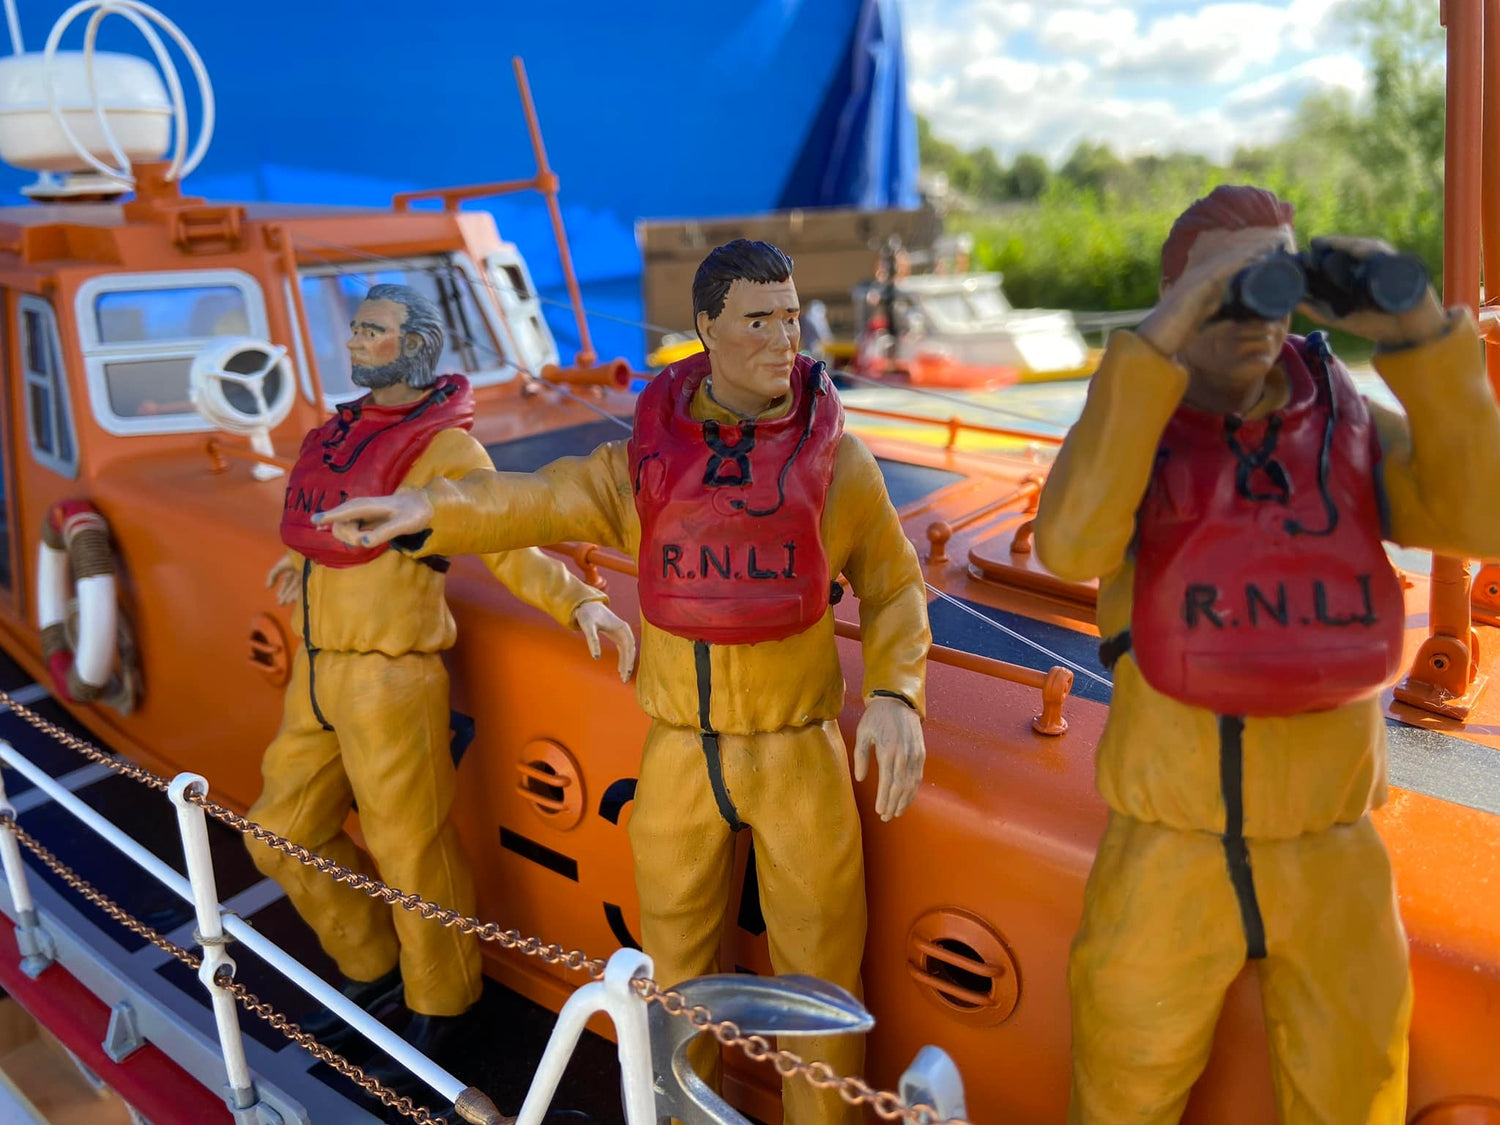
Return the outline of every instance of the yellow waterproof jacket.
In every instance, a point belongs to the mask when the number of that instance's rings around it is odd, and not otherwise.
[[[365,565],[330,569],[288,551],[288,557],[303,572],[302,599],[292,617],[298,637],[307,632],[310,645],[324,651],[378,652],[391,656],[442,651],[454,645],[457,630],[444,596],[445,575],[397,550],[387,550]],[[608,601],[603,593],[572,575],[562,562],[534,548],[484,555],[485,566],[518,598],[552,616],[558,623],[570,627],[576,607],[589,600]],[[457,478],[492,464],[483,446],[465,430],[455,428],[438,433],[402,480],[401,488],[419,488],[441,478]]]
[[[1065,442],[1041,496],[1034,530],[1038,559],[1057,576],[1077,582],[1099,577],[1098,623],[1101,636],[1113,636],[1130,625],[1134,570],[1129,548],[1162,433],[1188,385],[1187,371],[1131,332],[1115,332],[1090,386],[1084,411]],[[1380,470],[1389,504],[1391,538],[1400,545],[1471,557],[1500,557],[1500,523],[1489,487],[1500,475],[1500,413],[1485,377],[1482,348],[1471,316],[1459,310],[1444,337],[1418,347],[1377,353],[1373,365],[1405,408],[1406,416],[1370,403],[1383,453]],[[1287,838],[1355,821],[1386,798],[1386,734],[1379,698],[1374,697],[1338,708],[1287,717],[1246,718],[1243,734],[1244,836]],[[1217,833],[1225,831],[1218,720],[1210,711],[1177,702],[1148,686],[1128,654],[1115,666],[1113,699],[1097,755],[1097,785],[1111,808],[1143,821]],[[1254,417],[1284,405],[1287,393],[1284,375],[1277,368]]]
[[[839,445],[820,530],[832,575],[845,574],[860,602],[864,665],[863,697],[879,692],[899,695],[925,716],[925,662],[930,643],[924,583],[916,553],[902,529],[873,456],[857,438],[846,434]],[[532,474],[478,472],[461,481],[437,480],[425,489],[435,509],[431,535],[418,553],[453,555],[567,541],[593,542],[639,556],[641,529],[633,498],[625,441],[604,444],[588,456],[563,458]],[[788,638],[751,645],[711,645],[711,725],[720,733],[751,734],[836,719],[844,704],[844,688],[831,608],[814,627]],[[698,728],[698,695],[693,642],[642,622],[637,692],[641,706],[651,717],[675,726]],[[701,388],[690,409],[695,419],[741,421]],[[772,417],[789,409],[789,398],[763,416]]]

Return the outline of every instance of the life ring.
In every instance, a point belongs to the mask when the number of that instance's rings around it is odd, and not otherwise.
[[[107,522],[87,500],[70,500],[56,503],[44,517],[38,561],[37,611],[42,630],[42,652],[56,691],[69,701],[79,703],[105,702],[124,715],[130,713],[138,703],[140,681],[133,634],[119,611],[115,567]]]

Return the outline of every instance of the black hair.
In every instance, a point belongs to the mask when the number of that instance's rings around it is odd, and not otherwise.
[[[791,279],[793,260],[777,247],[767,242],[737,239],[712,250],[700,265],[695,275],[692,288],[694,321],[699,312],[705,312],[711,320],[716,319],[723,309],[727,293],[735,280],[763,283],[783,282]]]

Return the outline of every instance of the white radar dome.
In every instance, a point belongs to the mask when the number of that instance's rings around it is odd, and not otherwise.
[[[48,64],[41,52],[0,58],[0,161],[21,169],[47,173],[85,173],[93,171],[48,110]],[[96,93],[108,127],[123,154],[132,162],[161,160],[169,148],[173,109],[160,75],[149,61],[135,56],[94,51],[91,58]],[[85,52],[58,52],[53,56],[50,66],[59,109],[83,149],[102,161],[110,160],[111,150],[91,96]]]

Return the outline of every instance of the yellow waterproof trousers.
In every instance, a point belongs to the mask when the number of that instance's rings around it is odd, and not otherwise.
[[[304,646],[296,654],[279,733],[263,756],[263,792],[248,814],[251,819],[332,861],[367,874],[376,873],[342,827],[355,801],[366,845],[384,882],[472,916],[476,907],[473,876],[448,817],[456,785],[449,745],[449,682],[439,654],[411,654],[393,658],[377,653],[317,652],[311,664]],[[379,979],[400,962],[407,1006],[422,1015],[456,1015],[475,1003],[482,989],[478,940],[373,899],[253,841],[249,846],[257,868],[280,884],[345,976],[358,982]]]
[[[1086,888],[1084,917],[1070,959],[1074,1069],[1069,1121],[1074,1125],[1167,1125],[1179,1121],[1194,1082],[1206,1065],[1225,993],[1246,962],[1247,946],[1241,907],[1229,875],[1224,840],[1217,835],[1169,829],[1112,813]],[[1289,839],[1250,839],[1247,845],[1267,955],[1257,963],[1268,1032],[1274,1085],[1283,1125],[1398,1125],[1405,1120],[1408,1029],[1412,1002],[1408,955],[1387,854],[1368,815],[1356,823]]]
[[[860,972],[867,922],[860,827],[843,740],[836,723],[827,723],[756,735],[718,735],[718,765],[733,814],[752,833],[761,903],[775,972],[815,975],[861,997]],[[719,954],[732,880],[734,833],[721,806],[699,731],[654,723],[646,741],[629,830],[641,908],[643,950],[653,959],[656,979],[665,986],[720,971]],[[850,1125],[861,1116],[834,1092],[817,1090],[802,1079],[790,1076],[783,1085],[783,1102],[786,1125]],[[808,1061],[823,1060],[844,1076],[861,1072],[865,1048],[862,1035],[789,1039],[784,1045]],[[720,1061],[718,1043],[703,1035],[690,1050],[696,1069],[717,1087]]]

